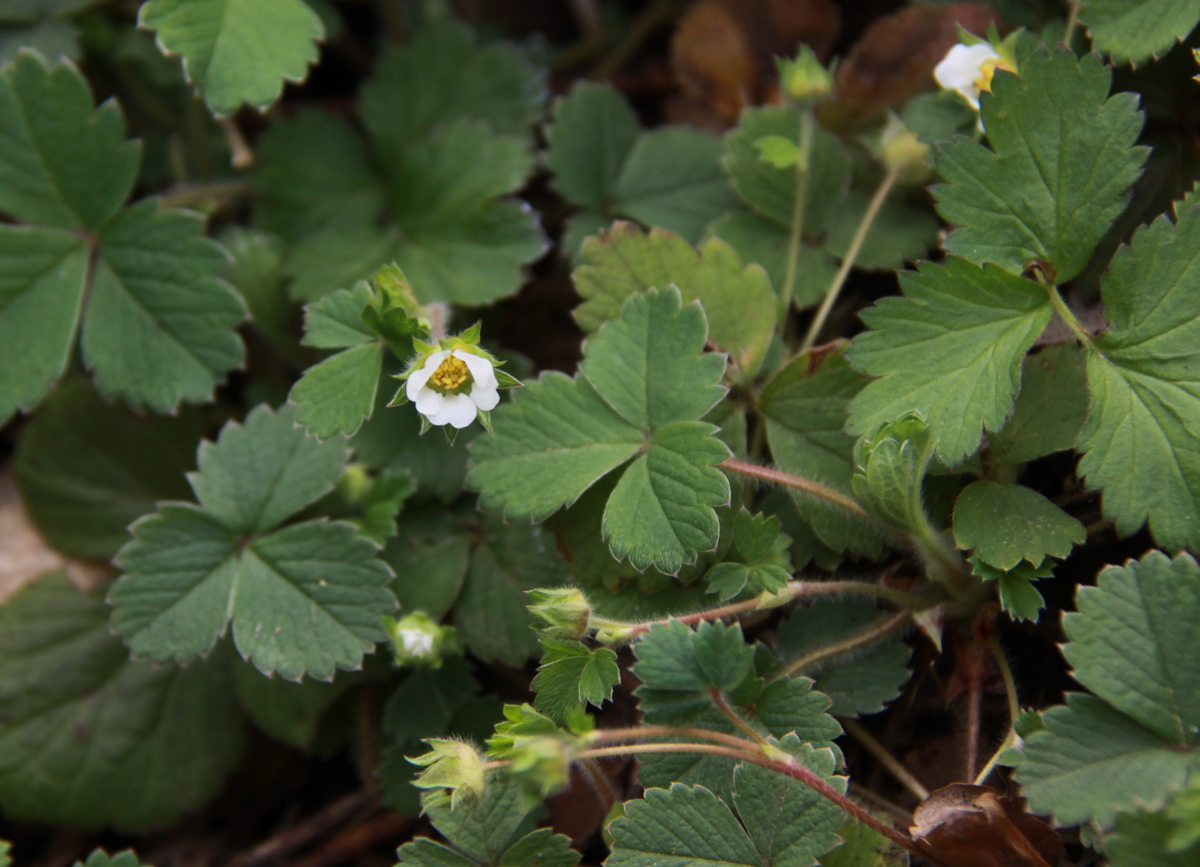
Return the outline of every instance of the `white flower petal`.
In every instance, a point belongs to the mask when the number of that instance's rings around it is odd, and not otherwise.
[[[945,57],[934,70],[934,77],[942,88],[958,91],[975,109],[979,109],[979,90],[976,82],[982,77],[982,65],[989,60],[998,60],[1000,56],[991,46],[985,43],[970,46],[959,44],[952,47]]]
[[[476,404],[465,394],[458,394],[454,395],[446,395],[440,408],[436,414],[429,416],[430,424],[437,425],[450,424],[458,429],[465,428],[473,422],[477,415]]]
[[[493,365],[489,360],[460,349],[455,349],[453,355],[463,361],[467,366],[475,382],[485,388],[495,388],[498,384]]]
[[[423,388],[444,359],[450,355],[450,351],[440,351],[429,356],[422,367],[412,372],[406,382],[406,393],[409,399],[415,402],[419,391]]]
[[[424,388],[418,392],[414,399],[410,397],[413,402],[418,412],[431,418],[441,410],[445,399],[442,395],[429,388]]]
[[[499,394],[497,388],[494,386],[490,388],[482,388],[477,382],[470,391],[470,398],[479,409],[485,411],[490,411],[498,405],[499,401]]]
[[[400,629],[398,633],[405,652],[415,656],[426,656],[432,653],[434,636],[421,630],[413,629]]]

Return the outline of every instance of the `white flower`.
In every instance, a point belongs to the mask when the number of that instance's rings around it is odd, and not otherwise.
[[[414,657],[427,657],[433,654],[434,635],[423,630],[412,628],[401,628],[396,631],[403,648],[404,652]]]
[[[487,359],[460,348],[432,353],[420,368],[413,371],[407,379],[406,394],[418,411],[434,425],[450,424],[457,429],[465,428],[475,420],[478,411],[491,411],[499,402],[498,383],[492,363]]]
[[[980,107],[979,96],[981,90],[990,90],[991,77],[996,68],[1009,69],[1008,65],[991,45],[984,43],[972,45],[958,44],[952,47],[945,57],[937,66],[934,72],[935,79],[942,88],[956,91],[978,111]]]

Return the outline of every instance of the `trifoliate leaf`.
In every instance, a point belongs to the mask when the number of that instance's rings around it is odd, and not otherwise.
[[[1039,261],[1053,269],[1053,282],[1062,283],[1079,273],[1117,215],[1123,210],[1146,155],[1146,149],[1133,146],[1143,127],[1135,93],[1119,93],[1110,97],[1111,73],[1097,54],[1078,59],[1070,49],[1061,46],[1053,51],[1037,50],[1021,65],[1020,76],[1001,71],[994,76],[990,93],[981,94],[981,114],[990,148],[962,136],[938,148],[937,169],[947,182],[934,188],[940,214],[957,227],[945,243],[946,251],[978,263],[992,262],[1015,274]]]
[[[569,252],[576,255],[583,238],[619,216],[673,232],[695,244],[708,224],[737,204],[719,164],[721,141],[714,136],[687,127],[668,127],[644,133],[632,109],[618,92],[606,84],[580,83],[554,106],[554,121],[547,129],[547,164],[556,176],[555,185],[567,200],[586,209],[573,217],[566,244]]]
[[[293,117],[275,119],[257,143],[257,161],[259,168],[252,181],[259,198],[254,214],[256,225],[291,242],[320,229],[351,229],[370,225],[383,208],[386,194],[382,179],[371,162],[365,142],[348,122],[334,116],[306,109]]]
[[[904,298],[885,298],[861,316],[873,330],[857,336],[847,356],[855,367],[880,379],[867,385],[851,404],[847,430],[860,435],[911,410],[919,410],[925,417],[935,438],[938,457],[950,467],[979,449],[983,430],[1000,431],[1010,413],[1020,384],[1021,360],[1053,316],[1045,287],[988,265],[981,268],[963,259],[948,258],[945,266],[922,262],[917,271],[900,274]]]
[[[286,408],[277,412],[261,405],[247,416],[244,424],[230,422],[222,430],[216,443],[206,442],[200,446],[197,471],[188,477],[203,509],[234,533],[258,534],[270,530],[288,517],[328,493],[343,471],[347,456],[344,442],[319,443],[295,426],[293,411]]]
[[[214,114],[233,114],[245,102],[262,111],[278,99],[286,82],[301,83],[318,56],[316,43],[326,35],[320,18],[304,0],[149,0],[139,11],[138,25],[156,31],[156,42],[165,53],[181,55],[188,78],[198,87]]]
[[[1078,471],[1092,488],[1103,488],[1103,510],[1123,536],[1134,532],[1147,521],[1158,543],[1169,550],[1200,547],[1200,456],[1194,435],[1200,420],[1200,379],[1193,359],[1200,334],[1200,207],[1183,210],[1175,226],[1164,216],[1137,233],[1130,245],[1119,249],[1102,283],[1106,314],[1111,324],[1087,357],[1091,412],[1080,439],[1081,460]]]
[[[0,805],[11,819],[97,828],[108,824],[131,830],[170,826],[185,812],[197,808],[220,790],[224,780],[239,760],[244,738],[226,659],[216,658],[184,668],[155,666],[129,660],[126,648],[108,629],[108,607],[99,598],[78,593],[63,574],[49,574],[0,607],[0,753]]]
[[[809,867],[841,841],[836,831],[846,816],[841,808],[798,780],[761,766],[746,763],[738,766],[734,774],[734,801],[739,817],[766,864],[776,867]],[[833,751],[803,744],[793,735],[782,740],[779,746],[794,755],[797,760],[840,792],[845,792],[848,778],[834,776],[839,762]]]
[[[545,85],[542,77],[518,48],[501,43],[481,45],[470,29],[445,17],[420,28],[406,45],[388,53],[378,65],[371,80],[362,88],[361,115],[373,138],[388,152],[396,152],[431,133],[435,128],[465,117],[485,121],[495,133],[526,134],[540,114]]]
[[[1021,386],[1012,415],[999,433],[991,433],[988,437],[992,454],[1000,460],[1011,463],[1020,463],[1074,447],[1088,413],[1088,396],[1086,380],[1086,354],[1077,344],[1069,343],[1046,347],[1024,359]]]
[[[773,459],[779,468],[849,495],[854,468],[853,460],[854,438],[843,432],[851,399],[862,390],[866,380],[850,368],[840,352],[820,358],[815,367],[810,353],[800,356],[779,372],[762,393],[760,407],[767,420],[767,435]],[[876,557],[883,551],[883,538],[878,528],[867,520],[850,514],[820,498],[789,488],[788,493],[820,542],[836,551],[848,550],[861,556]]]
[[[791,227],[795,210],[797,186],[796,167],[778,168],[761,159],[757,142],[768,136],[777,136],[794,143],[799,143],[801,112],[793,106],[771,106],[743,111],[737,128],[726,139],[725,167],[737,192],[755,211],[782,227]],[[808,178],[804,207],[804,235],[812,240],[823,234],[847,190],[850,177],[851,158],[834,135],[814,124],[808,168]]]
[[[775,592],[783,588],[791,578],[791,565],[786,553],[791,541],[786,537],[780,538],[778,517],[766,515],[754,515],[744,508],[736,513],[734,520],[735,547],[743,562],[724,562],[709,570],[704,577],[711,593],[718,593],[721,600],[732,598],[748,586],[751,593]]]
[[[216,384],[244,359],[244,347],[233,329],[247,317],[244,305],[232,288],[217,276],[227,261],[223,250],[203,235],[203,219],[197,214],[175,210],[159,210],[153,201],[144,201],[130,208],[108,223],[100,232],[100,258],[95,269],[81,340],[84,358],[102,392],[160,412],[172,411],[181,401],[197,402],[209,399]]]
[[[384,634],[380,618],[395,609],[395,599],[387,589],[389,569],[374,557],[375,545],[343,522],[312,521],[269,533],[279,523],[328,492],[343,468],[346,454],[341,442],[319,444],[294,425],[292,413],[259,408],[249,415],[245,425],[227,424],[216,444],[204,443],[199,450],[199,471],[188,476],[202,506],[170,502],[134,528],[134,538],[117,556],[126,574],[113,586],[114,626],[128,641],[135,655],[182,663],[207,653],[232,619],[235,646],[262,671],[298,680],[303,674],[329,680],[337,668],[352,669]]]
[[[896,697],[911,674],[907,666],[912,651],[901,639],[901,633],[893,633],[865,649],[857,648],[853,653],[822,656],[795,672],[815,679],[817,688],[834,702],[828,712],[840,716],[856,717],[881,712],[886,703]],[[852,596],[838,599],[815,599],[809,606],[796,609],[779,630],[777,651],[784,663],[792,663],[826,647],[872,628],[888,615],[877,608],[872,600]]]
[[[49,68],[40,56],[28,51],[0,72],[0,126],[6,133],[0,152],[0,210],[22,221],[63,229],[96,230],[115,215],[130,193],[138,171],[140,148],[136,142],[125,142],[125,127],[118,106],[111,101],[95,109],[87,82],[74,65],[66,61]]]
[[[645,792],[644,800],[626,802],[625,815],[608,826],[613,838],[612,851],[606,863],[614,867],[688,867],[694,865],[762,867],[764,859],[729,807],[703,786],[691,787],[676,782],[668,789],[651,788]]]
[[[510,517],[529,516],[539,521],[576,499],[599,478],[641,452],[619,481],[604,514],[605,535],[618,559],[627,555],[638,570],[652,565],[670,575],[719,542],[719,524],[713,507],[729,501],[728,481],[713,466],[728,457],[728,447],[710,435],[716,428],[696,421],[720,398],[722,390],[717,384],[724,366],[721,356],[702,354],[706,332],[703,310],[697,305],[683,305],[678,289],[653,290],[628,298],[620,317],[606,324],[586,345],[580,375],[572,379],[551,372],[519,392],[512,403],[501,406],[494,414],[495,436],[475,440],[468,486],[481,492],[482,507],[503,510]]]
[[[955,504],[953,528],[957,546],[962,549],[973,549],[984,562],[1003,570],[1013,569],[1023,559],[1033,565],[1039,565],[1048,556],[1062,559],[1069,555],[1073,546],[1085,542],[1086,532],[1082,523],[1064,512],[1041,494],[1025,486],[976,481],[961,492]]]
[[[527,608],[526,591],[540,587],[561,585],[569,578],[566,563],[558,552],[551,534],[540,526],[529,526],[526,522],[505,524],[498,516],[488,521],[487,544],[475,549],[455,610],[454,623],[462,640],[476,657],[488,660],[499,660],[517,667],[538,651],[537,635],[532,628],[534,621]]]
[[[698,250],[676,235],[657,229],[645,234],[631,224],[619,222],[598,238],[586,241],[582,254],[583,264],[574,271],[574,283],[584,302],[574,312],[576,320],[589,333],[618,316],[627,298],[648,288],[678,286],[685,302],[699,301],[712,325],[709,338],[718,348],[730,354],[739,376],[749,382],[757,373],[775,331],[776,301],[763,269],[752,265],[744,266],[732,249],[720,241],[710,240]]]
[[[139,418],[102,400],[85,381],[69,379],[58,387],[20,436],[13,468],[28,513],[49,544],[72,557],[109,560],[130,537],[127,527],[142,516],[154,511],[159,500],[187,498],[191,495],[183,474],[193,467],[200,432],[192,419],[155,416]]]
[[[630,424],[642,430],[657,431],[673,423],[693,421],[709,410],[725,394],[718,381],[724,370],[724,360],[717,354],[702,352],[707,333],[707,319],[699,303],[683,304],[679,290],[662,289],[631,296],[623,305],[620,316],[607,322],[595,339],[589,342],[579,369],[605,402]]]
[[[1080,588],[1077,600],[1078,612],[1064,616],[1064,628],[1070,641],[1063,649],[1078,681],[1097,695],[1069,694],[1067,704],[1044,713],[1045,731],[1028,737],[1017,775],[1034,811],[1053,812],[1060,823],[1075,823],[1093,819],[1103,827],[1112,825],[1114,813],[1138,806],[1157,810],[1170,792],[1185,783],[1194,766],[1200,710],[1200,675],[1194,655],[1180,650],[1195,646],[1200,618],[1200,568],[1186,553],[1173,560],[1153,551],[1140,561],[1103,570],[1094,588]]]
[[[605,702],[611,699],[612,689],[620,680],[620,671],[616,663],[616,653],[606,648],[591,649],[580,642],[542,637],[543,658],[537,674],[531,684],[531,689],[537,693],[535,704],[536,708],[561,724],[566,720],[566,713],[588,702],[598,708]]]
[[[1109,54],[1115,64],[1130,63],[1137,64],[1163,55],[1192,31],[1200,19],[1200,2],[1196,0],[1085,0],[1080,5],[1078,15],[1080,23],[1086,26],[1095,48]]]

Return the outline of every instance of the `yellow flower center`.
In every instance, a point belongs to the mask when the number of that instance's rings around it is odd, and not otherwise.
[[[470,379],[470,375],[467,365],[460,359],[450,355],[442,361],[429,380],[431,384],[447,391],[451,391],[458,388]]]
[[[992,80],[997,69],[1008,71],[1013,71],[1012,67],[1002,58],[997,57],[984,60],[980,67],[980,77],[976,79],[974,83],[977,89],[981,92],[990,92]]]

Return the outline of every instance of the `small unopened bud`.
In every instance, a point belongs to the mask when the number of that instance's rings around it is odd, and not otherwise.
[[[606,622],[596,625],[594,637],[600,643],[606,645],[613,645],[626,644],[634,638],[635,634],[633,627],[629,624],[617,622]]]
[[[889,112],[885,126],[881,134],[880,143],[882,160],[889,172],[908,167],[916,171],[921,171],[930,148],[928,144],[921,142],[917,135],[905,126],[903,122],[895,113]]]
[[[431,752],[407,759],[411,763],[425,768],[412,783],[418,788],[441,791],[442,797],[448,796],[451,808],[456,810],[460,805],[474,803],[483,795],[486,785],[486,775],[483,758],[475,747],[468,743],[456,740],[432,738],[423,741],[431,747]]]
[[[560,737],[545,736],[525,739],[509,753],[510,764],[509,769],[510,777],[520,786],[525,803],[531,808],[547,797],[566,788],[569,783],[572,746]]]
[[[582,638],[588,630],[591,614],[591,608],[586,597],[578,588],[565,587],[561,588],[541,588],[527,591],[530,602],[529,611],[546,624],[543,631],[550,637],[574,639]]]
[[[777,59],[777,65],[783,90],[792,99],[803,101],[816,101],[823,100],[831,94],[833,86],[833,77],[823,65],[809,46],[804,45],[795,59]]]
[[[396,663],[401,665],[437,668],[441,665],[443,651],[456,645],[453,627],[443,627],[423,613],[418,611],[405,616],[398,621],[391,618],[384,618],[385,626],[392,641]]]

